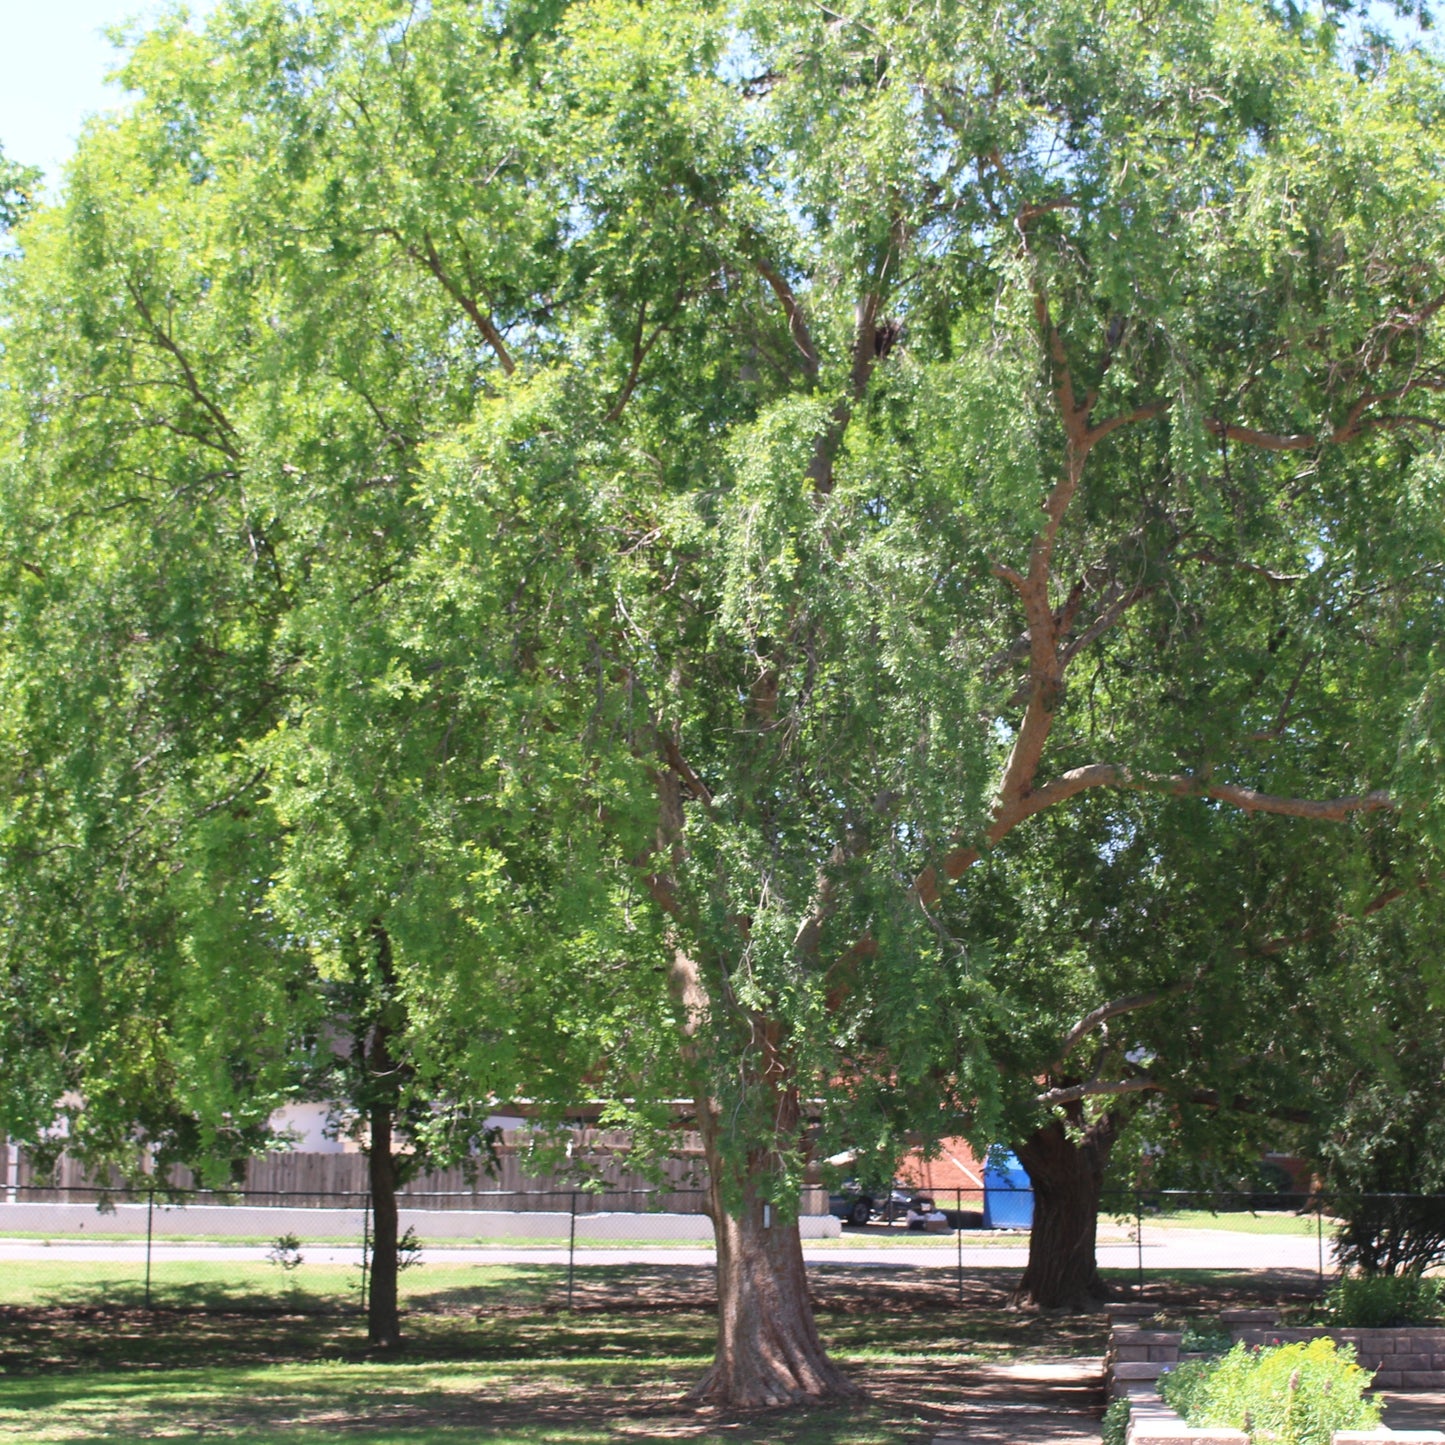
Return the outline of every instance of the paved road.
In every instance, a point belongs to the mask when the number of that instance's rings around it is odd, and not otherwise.
[[[1152,1236],[1146,1224],[1142,1258],[1145,1271],[1191,1268],[1255,1270],[1272,1269],[1316,1270],[1319,1258],[1317,1240],[1303,1236],[1254,1235],[1224,1230],[1155,1230]],[[955,1238],[941,1238],[913,1246],[891,1241],[870,1244],[845,1237],[838,1241],[804,1241],[804,1256],[810,1263],[887,1268],[910,1267],[949,1269],[957,1267],[960,1257]],[[147,1251],[144,1242],[0,1240],[0,1261],[143,1262]],[[585,1265],[711,1265],[714,1251],[689,1245],[668,1247],[629,1243],[612,1249],[591,1244],[577,1249],[577,1263]],[[426,1246],[425,1259],[440,1264],[544,1264],[566,1259],[568,1246],[561,1244],[490,1245],[467,1248]],[[265,1261],[268,1246],[155,1241],[152,1254],[153,1262]],[[1023,1267],[1027,1258],[1027,1244],[969,1245],[965,1234],[961,1260],[965,1267]],[[352,1265],[361,1261],[358,1247],[302,1243],[307,1262]],[[1140,1263],[1140,1250],[1132,1243],[1102,1244],[1096,1253],[1102,1268],[1133,1269]],[[1331,1265],[1326,1241],[1326,1268]]]

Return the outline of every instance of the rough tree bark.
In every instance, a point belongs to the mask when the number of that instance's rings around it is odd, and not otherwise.
[[[364,1059],[371,1095],[368,1111],[368,1167],[372,1216],[372,1232],[368,1300],[368,1342],[388,1349],[401,1343],[398,1297],[398,1251],[399,1229],[397,1198],[398,1171],[394,1148],[394,1132],[397,1065],[390,1048],[391,1027],[379,1016],[372,1026]],[[389,936],[379,922],[373,928],[378,964],[386,994],[391,994],[395,981]]]
[[[760,1188],[770,1175],[769,1160],[756,1155],[740,1164],[729,1159],[721,1149],[715,1112],[705,1107],[699,1111],[708,1175],[707,1206],[714,1224],[717,1251],[718,1327],[715,1361],[689,1398],[737,1409],[753,1409],[857,1397],[862,1393],[828,1358],[817,1331],[807,1282],[798,1219],[792,1207],[783,1218],[778,1208],[763,1201]],[[799,1121],[796,1094],[782,1097],[783,1115],[779,1120],[780,1136]]]
[[[767,1199],[784,1197],[777,1188],[782,1160],[799,1142],[802,1111],[781,1040],[770,1022],[754,1015],[748,1023],[762,1046],[760,1063],[750,1066],[746,1083],[755,1105],[754,1117],[766,1118],[772,1147],[755,1145],[742,1156],[724,1138],[722,1105],[708,1091],[707,1047],[721,1023],[719,1009],[694,949],[685,946],[675,938],[669,982],[683,1026],[683,1058],[698,1074],[696,1111],[707,1170],[707,1209],[714,1226],[717,1256],[718,1327],[714,1362],[688,1398],[733,1409],[754,1409],[858,1397],[861,1393],[828,1358],[818,1335],[808,1288],[795,1200],[784,1213]],[[675,766],[659,773],[660,853],[681,859],[683,831],[682,776]],[[660,872],[649,879],[651,891],[671,918],[681,921],[675,879]]]
[[[389,1348],[398,1345],[401,1337],[398,1300],[398,1212],[396,1190],[397,1179],[392,1140],[392,1111],[389,1105],[378,1103],[370,1109],[369,1173],[372,1213],[372,1255],[370,1263],[368,1302],[368,1340],[370,1344]]]
[[[1057,1119],[1037,1129],[1014,1150],[1030,1177],[1034,1192],[1034,1210],[1027,1268],[1014,1297],[1043,1309],[1090,1313],[1110,1295],[1095,1262],[1097,1225],[1105,1169],[1117,1134],[1117,1119],[1111,1111],[1091,1122],[1076,1125],[1074,1131]]]

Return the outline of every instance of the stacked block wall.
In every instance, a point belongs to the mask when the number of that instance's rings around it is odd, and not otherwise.
[[[1340,1344],[1353,1343],[1359,1364],[1375,1373],[1374,1388],[1388,1390],[1445,1390],[1445,1328],[1408,1327],[1371,1329],[1334,1327],[1290,1328],[1278,1327],[1234,1328],[1233,1337],[1249,1346],[1301,1342],[1328,1337]]]

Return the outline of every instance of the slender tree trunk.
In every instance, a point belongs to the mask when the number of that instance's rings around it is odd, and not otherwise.
[[[389,1105],[377,1104],[370,1110],[369,1173],[372,1208],[372,1256],[369,1277],[368,1317],[368,1339],[371,1344],[388,1348],[398,1345],[401,1338],[398,1301],[398,1214],[396,1190],[396,1168],[392,1144],[392,1112]]]
[[[817,1332],[807,1281],[795,1204],[783,1219],[777,1206],[762,1202],[771,1162],[766,1156],[753,1155],[741,1168],[723,1155],[715,1115],[705,1106],[699,1109],[708,1175],[708,1209],[714,1223],[717,1253],[718,1327],[715,1361],[689,1398],[735,1409],[753,1409],[860,1397],[862,1392],[829,1360]],[[788,1129],[787,1113],[797,1114],[795,1102],[779,1121],[780,1136]]]
[[[399,1345],[401,1337],[398,1300],[398,1253],[399,1231],[397,1199],[398,1170],[394,1147],[395,1110],[399,1091],[399,1071],[389,1043],[393,1032],[384,1013],[396,990],[393,957],[388,933],[379,920],[372,926],[378,968],[383,986],[383,998],[371,1028],[365,1062],[369,1080],[369,1177],[372,1211],[372,1250],[368,1302],[368,1341],[373,1345],[389,1348]]]
[[[1035,1196],[1028,1263],[1015,1298],[1043,1309],[1082,1312],[1095,1311],[1110,1294],[1096,1266],[1097,1224],[1104,1174],[1117,1131],[1115,1116],[1108,1114],[1072,1133],[1058,1119],[1038,1129],[1014,1150],[1029,1174]]]

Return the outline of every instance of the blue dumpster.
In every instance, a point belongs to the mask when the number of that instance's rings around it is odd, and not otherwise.
[[[1013,1228],[1028,1229],[1032,1226],[1033,1206],[1032,1186],[1028,1174],[1014,1154],[1001,1150],[990,1150],[984,1173],[984,1199],[983,1222],[985,1228]]]

